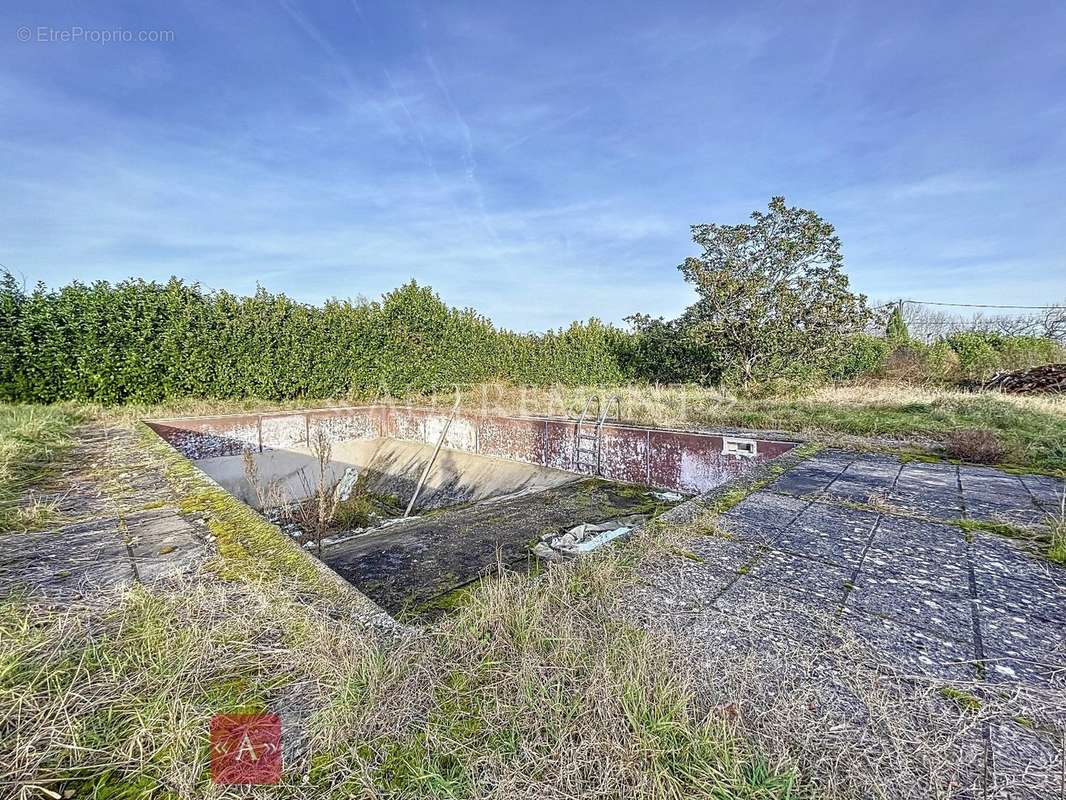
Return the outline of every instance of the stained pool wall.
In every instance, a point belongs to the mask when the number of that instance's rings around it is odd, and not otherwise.
[[[448,414],[428,409],[384,406],[365,406],[344,408],[153,420],[147,422],[156,432],[191,460],[238,454],[248,448],[259,451],[305,446],[320,428],[334,441],[386,438],[435,444],[448,419]],[[795,446],[795,442],[755,438],[757,455],[748,457],[723,453],[723,434],[655,428],[609,422],[602,427],[600,473],[603,478],[690,493],[699,493],[746,473],[757,464],[780,455]],[[447,448],[581,473],[576,464],[576,421],[557,418],[462,414],[456,415],[444,441]]]

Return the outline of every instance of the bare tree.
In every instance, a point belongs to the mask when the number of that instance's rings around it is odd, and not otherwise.
[[[912,301],[904,301],[902,308],[903,318],[912,338],[928,343],[953,334],[966,331],[978,331],[999,333],[1008,336],[1028,336],[1048,338],[1066,344],[1066,303],[1026,313],[991,313],[980,309],[970,313],[963,311],[954,312],[934,306]],[[890,304],[886,304],[870,330],[876,334],[878,326],[883,330]]]
[[[309,448],[317,463],[316,485],[314,494],[317,505],[314,533],[318,553],[321,557],[323,535],[336,511],[337,499],[335,494],[327,489],[328,476],[332,453],[330,440],[324,428],[317,427],[314,434],[309,439]]]
[[[1057,304],[1044,311],[1042,322],[1042,335],[1064,344],[1066,344],[1066,302]]]

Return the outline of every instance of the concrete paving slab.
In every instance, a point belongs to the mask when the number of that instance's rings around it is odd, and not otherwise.
[[[1047,561],[1035,543],[978,530],[968,532],[946,521],[964,518],[1030,520],[1060,489],[1061,482],[1039,476],[1016,476],[988,468],[911,462],[894,469],[897,459],[834,451],[799,464],[766,489],[754,493],[724,516],[723,523],[738,533],[730,548],[708,546],[704,571],[682,564],[679,571],[693,571],[705,594],[693,591],[681,576],[671,576],[679,595],[706,603],[706,591],[726,587],[710,606],[683,616],[687,640],[693,649],[717,647],[723,620],[746,619],[774,645],[801,647],[829,642],[824,622],[835,617],[869,647],[875,661],[909,675],[976,684],[1000,698],[1061,697],[1066,688],[1066,570]],[[1016,795],[1043,797],[1051,755],[1044,745],[1013,729],[992,734],[990,783],[958,791],[952,796],[989,799],[1013,786],[1039,793]],[[874,511],[829,502],[834,496],[860,500],[864,495],[889,498]],[[752,558],[736,573],[741,554]],[[735,646],[753,648],[759,643],[745,640]]]
[[[799,596],[778,585],[756,579],[748,575],[741,577],[726,590],[714,603],[715,608],[728,615],[742,615],[754,625],[773,636],[786,638],[809,645],[819,646],[826,635],[823,622],[826,614],[834,612],[839,603],[830,598],[822,600],[811,595]]]
[[[921,555],[910,556],[880,549],[875,545],[869,548],[863,561],[860,579],[867,576],[885,581],[891,581],[901,591],[917,590],[933,592],[949,598],[970,599],[969,567],[964,556],[960,561]]]
[[[943,519],[954,519],[962,517],[963,509],[956,468],[952,465],[912,462],[903,464],[894,486],[888,490],[887,499],[889,504],[922,516]]]
[[[1061,620],[1051,622],[1032,616],[997,608],[979,602],[979,613],[983,644],[988,650],[1022,658],[1029,657],[1041,662],[1066,668],[1066,628]]]
[[[896,580],[901,589],[910,586],[968,600],[971,596],[969,556],[963,531],[956,527],[886,516],[881,521],[865,556],[862,566],[863,573]]]
[[[902,464],[896,484],[913,488],[928,488],[945,490],[958,488],[958,467],[952,463],[938,462],[909,461]]]
[[[892,550],[897,553],[911,555],[927,554],[932,558],[964,559],[968,548],[966,532],[956,525],[948,525],[924,520],[885,514],[881,520],[874,538],[874,546]]]
[[[841,475],[823,494],[823,499],[834,499],[863,504],[869,504],[884,498],[894,484],[900,468],[898,460],[864,455],[851,464]]]
[[[790,471],[773,483],[770,488],[774,491],[783,494],[788,494],[800,497],[812,497],[820,495],[840,475],[839,471],[833,472],[820,469],[801,470],[794,474]]]
[[[1062,513],[1064,501],[1066,494],[1066,480],[1049,476],[1039,475],[1022,475],[1018,477],[1040,506],[1046,511],[1052,513]]]
[[[820,497],[830,501],[869,505],[880,501],[885,495],[879,482],[859,480],[851,480],[842,478],[831,485]]]
[[[769,551],[749,571],[750,578],[773,584],[784,591],[804,597],[812,597],[817,608],[836,607],[842,600],[852,575],[852,570],[818,560],[780,551]]]
[[[758,546],[752,543],[712,536],[700,536],[687,540],[682,546],[707,563],[735,572],[743,566],[751,562],[760,550]]]
[[[815,496],[826,490],[829,485],[837,479],[855,458],[856,454],[845,451],[826,450],[795,466],[770,485],[772,491],[799,496]]]
[[[871,484],[852,481],[838,480],[828,489],[820,494],[818,498],[835,503],[854,503],[860,505],[869,505],[877,501],[878,495]]]
[[[976,594],[980,603],[1007,612],[1036,618],[1066,626],[1066,587],[1045,574],[1033,571],[1019,571],[1013,575],[987,570],[980,562],[976,562],[974,568]]]
[[[1041,523],[1046,514],[1045,509],[1037,504],[1032,493],[1020,477],[990,468],[960,466],[959,472],[963,498],[967,518],[979,520],[999,521],[1023,525],[1033,525]]]
[[[1066,573],[1059,566],[1050,564],[1034,552],[1028,543],[998,534],[981,531],[973,531],[970,535],[974,563],[984,570],[1004,576],[1013,576],[1021,574],[1035,574],[1050,575],[1052,571]],[[1062,580],[1066,581],[1065,573]]]
[[[687,563],[676,565],[676,568],[659,571],[653,576],[643,579],[646,585],[661,592],[668,599],[668,603],[676,610],[691,612],[710,609],[721,594],[738,579],[737,570],[711,563],[700,564]]]
[[[887,504],[902,513],[945,521],[961,519],[965,515],[961,498],[957,491],[916,490],[904,490],[898,487],[887,493],[886,500]]]
[[[1047,731],[1029,729],[1012,720],[998,720],[989,725],[990,762],[988,800],[1047,800],[1057,794],[1061,795],[1064,758],[1062,737]]]
[[[974,520],[1013,525],[1024,527],[1037,527],[1044,523],[1047,514],[1042,509],[1032,504],[1028,495],[1018,495],[1002,502],[989,502],[975,501],[968,495],[965,501],[965,518]]]
[[[847,597],[847,606],[923,629],[939,637],[968,642],[973,642],[973,614],[970,598],[958,594],[935,591],[913,580],[908,576],[878,575],[864,571]]]
[[[728,531],[762,531],[766,529],[785,529],[809,505],[809,501],[767,492],[758,492],[749,496],[719,517],[719,524]]]
[[[984,654],[984,680],[991,685],[1013,691],[1020,686],[1030,689],[1061,692],[1066,690],[1066,666],[1039,660],[1031,656],[1027,657],[986,648]]]
[[[839,566],[853,568],[857,566],[870,540],[873,529],[879,514],[826,504],[815,503],[799,515],[793,524],[779,536],[774,547],[800,555],[815,558]]]
[[[1018,541],[994,534],[974,532],[972,547],[977,596],[983,602],[1003,609],[1062,623],[1066,618],[1066,569],[1045,559],[1039,549],[1024,541]]]
[[[945,680],[971,680],[976,674],[976,651],[973,643],[944,638],[925,630],[851,608],[845,607],[845,612],[841,618],[846,626],[859,638],[891,658],[895,667],[906,674],[918,674]]]
[[[198,567],[209,554],[210,548],[204,531],[193,521],[170,507],[119,517],[106,518],[61,527],[51,532],[5,536],[0,554],[0,590],[11,592],[21,591],[49,597],[70,599],[100,590],[126,587],[138,582],[149,583],[187,572]]]
[[[1016,475],[1009,473],[990,465],[968,464],[964,463],[957,465],[958,474],[964,479],[981,480],[1003,480],[1008,481],[1016,478]]]

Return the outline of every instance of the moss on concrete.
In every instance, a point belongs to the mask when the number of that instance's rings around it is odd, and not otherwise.
[[[216,485],[142,423],[136,430],[142,444],[163,462],[165,476],[179,497],[178,507],[183,513],[198,515],[203,519],[215,540],[217,555],[207,566],[228,580],[269,581],[282,578],[299,580],[308,589],[331,595],[343,591],[341,583],[329,579],[311,557],[286,537],[278,527],[270,523],[252,509]]]

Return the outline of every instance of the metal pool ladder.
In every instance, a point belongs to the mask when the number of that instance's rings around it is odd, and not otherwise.
[[[617,395],[609,397],[604,404],[598,394],[587,398],[585,406],[577,422],[575,429],[575,470],[597,476],[601,474],[602,427],[613,405],[615,409],[615,419],[620,419],[620,399]],[[597,403],[595,415],[590,414],[593,402]]]

